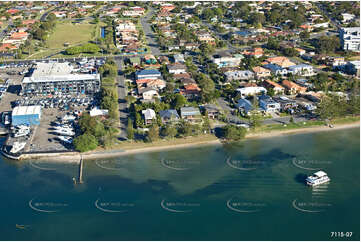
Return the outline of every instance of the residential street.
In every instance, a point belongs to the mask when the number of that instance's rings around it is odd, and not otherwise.
[[[118,75],[117,79],[118,83],[119,113],[120,119],[120,132],[119,137],[122,141],[123,140],[127,139],[127,133],[126,131],[127,127],[128,113],[127,108],[127,104],[125,100],[126,93],[125,78],[122,72],[123,58],[115,58],[115,61],[118,67]]]
[[[145,34],[148,45],[150,48],[153,55],[161,55],[161,52],[154,33],[153,32],[149,23],[148,22],[151,18],[154,13],[154,9],[150,8],[149,11],[145,17],[140,18],[141,23],[143,27],[144,33]]]

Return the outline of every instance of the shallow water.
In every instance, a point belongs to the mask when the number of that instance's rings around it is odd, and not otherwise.
[[[359,240],[360,168],[360,145],[359,128],[352,129],[249,140],[233,145],[201,147],[126,156],[110,159],[86,161],[84,172],[84,184],[74,186],[72,178],[77,176],[78,166],[73,164],[53,164],[45,162],[30,161],[16,162],[3,158],[0,162],[0,185],[1,203],[0,240],[7,240],[334,240],[330,232],[352,232],[352,236],[339,238],[343,240]],[[330,174],[331,182],[313,189],[303,185],[304,177],[320,169]],[[17,229],[16,224],[27,225]]]

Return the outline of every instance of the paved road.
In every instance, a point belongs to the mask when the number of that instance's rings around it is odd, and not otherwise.
[[[127,139],[127,133],[126,129],[127,129],[128,114],[129,114],[127,110],[128,109],[127,104],[125,100],[125,98],[127,91],[126,92],[125,78],[122,71],[123,67],[123,59],[118,57],[115,61],[117,65],[118,69],[118,74],[117,78],[118,86],[119,109],[120,119],[120,133],[119,137],[122,141]]]
[[[150,8],[146,16],[141,18],[140,20],[143,27],[144,33],[149,47],[150,47],[152,54],[157,56],[161,55],[161,52],[158,45],[155,33],[153,32],[149,23],[148,22],[151,18],[154,13],[154,9]]]

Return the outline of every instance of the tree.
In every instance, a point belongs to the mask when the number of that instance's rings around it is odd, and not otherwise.
[[[308,31],[304,31],[300,33],[300,38],[303,40],[308,40],[310,37],[310,33]]]
[[[131,140],[135,139],[134,138],[134,134],[133,123],[131,119],[132,118],[128,118],[127,131],[127,138]]]
[[[223,137],[228,140],[233,141],[238,141],[244,138],[247,132],[245,128],[243,127],[239,127],[232,125],[226,125],[223,129]]]
[[[73,142],[74,144],[75,149],[81,152],[85,152],[88,151],[93,150],[98,147],[98,142],[96,138],[92,135],[88,133],[85,133],[75,138]]]
[[[158,140],[159,138],[159,129],[158,125],[154,124],[149,128],[149,130],[147,136],[148,143],[149,142],[153,142]]]
[[[261,125],[260,118],[259,113],[258,115],[255,111],[251,111],[250,118],[250,123],[253,129],[255,129]]]
[[[172,106],[174,109],[178,109],[182,107],[186,104],[187,101],[185,97],[182,95],[178,93],[174,95],[176,96],[175,97],[172,102]]]
[[[338,37],[334,36],[321,36],[317,42],[317,47],[320,53],[328,53],[333,52],[337,49],[340,48],[340,41]]]
[[[177,135],[177,129],[173,126],[175,125],[169,124],[162,130],[162,135],[166,137],[173,138]]]
[[[192,135],[193,129],[192,130],[192,125],[188,122],[184,121],[183,120],[180,124],[179,132],[185,136],[189,136]]]

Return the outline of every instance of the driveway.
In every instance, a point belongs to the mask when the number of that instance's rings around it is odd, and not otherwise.
[[[225,111],[226,115],[227,121],[234,124],[248,124],[248,123],[242,120],[237,116],[232,114],[232,110],[233,110],[224,99],[224,98],[221,97],[217,99],[217,101],[218,105]]]
[[[140,21],[143,27],[143,29],[148,45],[150,48],[153,55],[157,56],[161,55],[161,52],[158,45],[155,33],[152,31],[151,26],[148,22],[151,18],[154,13],[154,9],[150,8],[146,16],[141,18]]]

